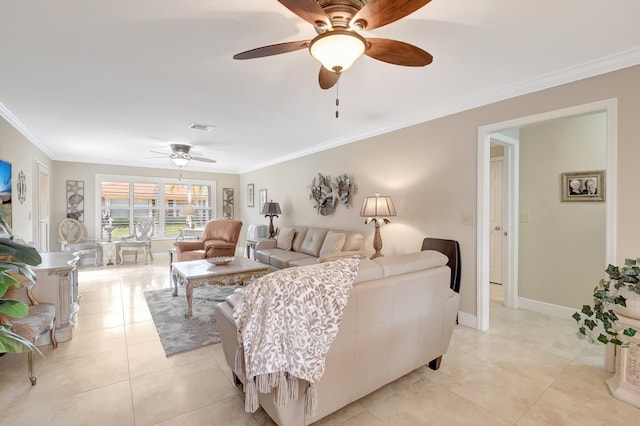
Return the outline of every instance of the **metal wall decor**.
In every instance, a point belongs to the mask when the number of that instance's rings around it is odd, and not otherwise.
[[[22,205],[26,200],[26,178],[24,172],[21,170],[18,174],[17,187],[18,199]]]
[[[223,218],[228,219],[234,219],[234,188],[223,188]]]
[[[346,209],[350,207],[350,197],[356,190],[355,185],[350,182],[350,180],[346,174],[340,175],[332,181],[329,176],[324,176],[320,173],[315,177],[310,188],[310,196],[315,202],[314,207],[320,215],[327,216],[333,212],[338,201],[345,205]]]
[[[68,180],[66,183],[67,211],[67,218],[71,218],[83,222],[84,220],[84,181]]]

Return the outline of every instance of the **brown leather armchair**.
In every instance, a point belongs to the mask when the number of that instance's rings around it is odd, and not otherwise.
[[[209,221],[205,226],[201,241],[178,241],[174,243],[176,249],[177,261],[183,261],[196,260],[214,257],[225,256],[235,256],[236,246],[242,226],[242,221],[222,219]]]

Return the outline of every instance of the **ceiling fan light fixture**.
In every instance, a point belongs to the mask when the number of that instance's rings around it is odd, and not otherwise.
[[[176,166],[181,167],[186,166],[184,165],[188,164],[189,160],[188,158],[180,157],[172,157],[171,159],[174,163]]]
[[[349,68],[357,59],[363,55],[367,47],[367,43],[365,39],[354,31],[337,29],[319,35],[311,41],[309,48],[311,55],[323,65],[328,70],[336,72],[341,72]]]

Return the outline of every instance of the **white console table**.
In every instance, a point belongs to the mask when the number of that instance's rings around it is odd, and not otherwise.
[[[41,253],[42,261],[40,265],[33,267],[37,277],[37,281],[33,288],[34,295],[39,302],[53,303],[56,307],[56,338],[60,343],[72,339],[72,332],[75,325],[78,308],[78,267],[79,257],[70,252],[49,252]],[[38,341],[38,345],[51,344],[49,334],[44,334]]]
[[[178,241],[184,240],[186,238],[194,238],[199,240],[202,239],[202,235],[204,231],[204,228],[184,228],[179,230],[179,234],[177,238],[175,239]]]

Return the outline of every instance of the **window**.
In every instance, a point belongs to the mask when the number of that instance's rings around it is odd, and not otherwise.
[[[187,180],[175,181],[170,179],[123,176],[96,175],[97,188],[100,198],[100,214],[98,227],[100,238],[104,240],[109,239],[107,230],[112,229],[112,238],[119,238],[133,234],[134,226],[137,220],[144,217],[153,219],[155,238],[169,237],[173,238],[179,234],[179,230],[185,227],[187,223],[187,218],[182,211],[183,207],[190,205],[195,207],[196,215],[190,218],[195,227],[202,227],[206,222],[215,218],[215,203],[216,181],[193,181]]]

